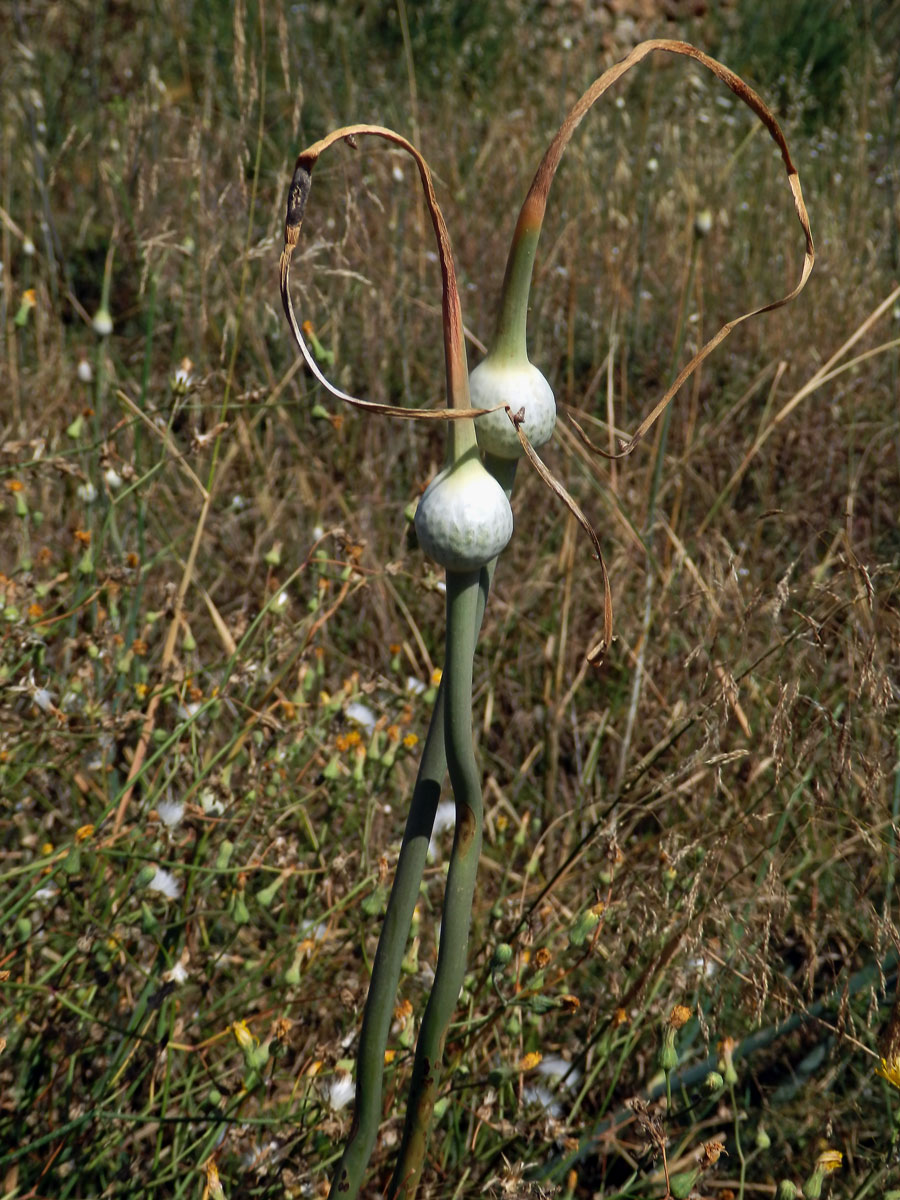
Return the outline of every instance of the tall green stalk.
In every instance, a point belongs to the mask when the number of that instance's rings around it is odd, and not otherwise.
[[[482,840],[483,818],[482,792],[472,737],[472,678],[480,571],[447,572],[447,643],[444,682],[446,687],[444,729],[448,769],[456,806],[456,824],[444,900],[438,961],[432,988],[417,1042],[403,1137],[395,1171],[388,1192],[389,1200],[407,1200],[415,1195],[423,1167],[428,1133],[436,1100],[445,1040],[465,976],[472,905]]]
[[[384,1059],[404,955],[421,882],[437,807],[447,769],[445,730],[445,674],[439,687],[419,767],[393,883],[373,965],[358,1047],[354,1117],[348,1141],[334,1173],[328,1200],[355,1200],[374,1147],[382,1114]],[[479,572],[472,646],[477,643],[497,562],[496,558]],[[485,465],[510,495],[516,472],[516,462],[488,457]]]

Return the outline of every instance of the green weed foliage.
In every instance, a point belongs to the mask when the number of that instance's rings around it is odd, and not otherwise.
[[[709,19],[682,5],[511,5],[268,4],[104,6],[86,23],[74,6],[13,4],[0,51],[0,1058],[0,1196],[322,1196],[348,1131],[353,1058],[375,945],[442,661],[443,579],[415,546],[409,511],[442,462],[442,430],[344,412],[304,371],[286,334],[276,290],[287,173],[297,149],[353,118],[407,131],[432,163],[460,277],[471,365],[490,336],[513,220],[548,137],[582,87],[646,33],[688,37],[741,71],[770,53],[738,4]],[[596,563],[572,517],[524,472],[514,502],[516,534],[500,561],[475,663],[476,729],[486,820],[465,984],[451,1032],[421,1194],[656,1199],[667,1195],[887,1195],[898,1183],[897,839],[899,510],[895,4],[867,4],[848,60],[832,42],[784,65],[792,86],[774,96],[801,173],[820,262],[795,305],[740,327],[676,397],[664,438],[611,465],[589,454],[566,418],[611,450],[639,424],[679,367],[723,321],[792,287],[801,257],[778,156],[724,87],[683,60],[649,60],[584,120],[555,183],[534,274],[528,352],[555,387],[561,421],[544,458],[600,532],[615,601],[616,639],[599,673],[584,664],[603,608]],[[439,275],[409,160],[369,142],[335,152],[319,170],[293,277],[323,370],[353,395],[421,408],[443,405]],[[432,977],[450,830],[435,833],[403,970],[386,1065],[384,1121],[371,1166],[372,1189],[386,1185],[400,1135],[417,1024]]]

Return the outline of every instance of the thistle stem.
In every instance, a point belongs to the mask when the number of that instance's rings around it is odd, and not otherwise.
[[[434,981],[417,1041],[404,1132],[397,1164],[388,1192],[389,1200],[408,1200],[415,1195],[423,1167],[428,1133],[438,1089],[440,1067],[447,1033],[465,976],[471,911],[482,839],[483,811],[481,789],[472,736],[472,680],[477,610],[481,591],[481,572],[447,572],[447,648],[446,653],[444,731],[448,770],[456,804],[456,825],[443,906],[440,946]]]

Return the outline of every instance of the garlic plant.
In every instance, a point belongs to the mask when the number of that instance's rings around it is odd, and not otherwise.
[[[354,125],[337,130],[299,154],[289,190],[281,268],[281,296],[291,331],[311,373],[334,395],[357,408],[387,416],[448,422],[448,461],[423,494],[414,521],[420,545],[447,573],[446,660],[414,790],[389,901],[375,957],[358,1048],[356,1101],[350,1137],[334,1172],[330,1198],[352,1200],[358,1195],[381,1121],[384,1059],[400,972],[445,773],[449,776],[456,806],[456,825],[445,890],[438,960],[416,1047],[402,1142],[388,1194],[390,1200],[414,1196],[424,1164],[428,1132],[440,1085],[444,1043],[465,975],[471,910],[482,838],[482,795],[472,739],[472,683],[474,654],[497,560],[514,531],[509,499],[519,458],[525,456],[552,490],[566,502],[591,537],[600,565],[604,591],[604,630],[587,659],[598,666],[612,639],[611,593],[597,535],[574,501],[535,452],[552,437],[557,410],[549,384],[527,357],[526,320],[533,267],[549,191],[566,145],[589,108],[629,69],[655,50],[688,56],[710,70],[758,115],[781,151],[806,245],[800,281],[787,296],[754,311],[758,313],[782,306],[799,294],[813,266],[814,250],[797,174],[777,122],[760,98],[731,71],[686,43],[658,40],[643,43],[596,81],[571,109],[539,165],[519,215],[508,260],[495,336],[485,359],[468,377],[460,303],[449,237],[426,162],[414,146],[395,131],[372,125]],[[290,295],[290,264],[300,233],[317,159],[336,142],[354,144],[360,136],[373,136],[399,147],[415,160],[436,239],[442,278],[442,313],[448,407],[424,412],[362,400],[337,388],[325,377],[303,338]],[[748,313],[726,324],[692,358],[616,458],[631,452],[693,371]],[[573,423],[586,446],[606,455]]]

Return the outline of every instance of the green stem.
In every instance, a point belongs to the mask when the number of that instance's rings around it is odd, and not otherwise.
[[[418,895],[442,784],[447,768],[444,733],[445,677],[439,688],[417,776],[394,881],[374,961],[358,1048],[355,1110],[350,1136],[334,1174],[329,1200],[355,1200],[374,1146],[382,1110],[384,1058],[405,948]],[[497,562],[496,558],[480,571],[472,644],[477,642]],[[516,462],[488,457],[486,467],[498,479],[509,497],[514,483]]]
[[[328,1200],[352,1200],[357,1194],[374,1145],[381,1117],[385,1050],[387,1043],[403,958],[421,881],[446,767],[444,740],[445,681],[442,680],[435,703],[418,773],[392,888],[374,962],[358,1048],[355,1110],[350,1136],[334,1175]]]
[[[416,1192],[423,1167],[428,1133],[437,1094],[440,1068],[446,1036],[465,976],[471,911],[482,839],[482,795],[472,736],[472,681],[476,617],[481,586],[481,572],[447,572],[447,646],[444,682],[446,686],[444,729],[448,768],[456,806],[456,825],[443,906],[440,946],[434,981],[420,1030],[413,1067],[403,1139],[395,1171],[388,1192],[389,1200],[409,1200]]]
[[[529,297],[537,246],[541,230],[540,221],[536,225],[531,211],[524,209],[519,218],[510,250],[502,289],[498,322],[490,352],[494,356],[514,362],[520,362],[527,359],[526,333]]]

